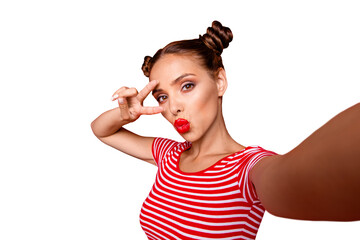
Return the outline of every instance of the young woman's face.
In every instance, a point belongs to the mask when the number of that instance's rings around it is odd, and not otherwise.
[[[220,97],[223,93],[221,90],[221,84],[217,78],[212,78],[208,72],[192,57],[169,54],[160,58],[155,64],[152,69],[149,77],[150,81],[155,80],[160,81],[153,91],[153,95],[160,105],[164,110],[162,114],[175,128],[186,140],[193,142],[204,136],[211,128],[215,126],[217,120],[221,114],[221,101]]]

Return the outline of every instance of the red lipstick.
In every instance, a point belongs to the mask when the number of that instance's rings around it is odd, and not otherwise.
[[[190,129],[190,123],[185,119],[179,118],[175,120],[174,125],[174,126],[179,133],[185,133],[189,131]]]

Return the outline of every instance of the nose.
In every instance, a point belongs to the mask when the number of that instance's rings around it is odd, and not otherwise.
[[[177,115],[182,112],[183,112],[184,108],[183,107],[183,103],[177,98],[173,98],[169,100],[170,104],[170,112],[174,115],[176,116]]]

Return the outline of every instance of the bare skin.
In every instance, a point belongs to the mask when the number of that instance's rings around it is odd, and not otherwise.
[[[360,104],[358,103],[337,115],[312,134],[294,149],[285,155],[268,157],[259,162],[251,171],[250,176],[259,197],[266,210],[275,215],[288,218],[311,220],[349,221],[360,220],[360,207],[359,203],[360,195]]]
[[[177,118],[184,118],[190,121],[191,127],[189,132],[181,134],[183,138],[193,143],[191,149],[183,153],[180,158],[179,166],[182,171],[187,172],[195,172],[203,170],[207,168],[225,156],[245,148],[232,139],[226,128],[222,112],[222,97],[226,90],[227,86],[227,81],[225,72],[223,69],[219,71],[215,79],[193,59],[187,56],[167,55],[158,61],[151,71],[150,80],[160,80],[153,92],[153,96],[161,101],[158,103],[164,108],[163,115],[172,125]],[[174,80],[179,79],[179,76],[185,76],[174,84]]]
[[[242,145],[233,140],[226,128],[222,113],[222,97],[226,90],[227,85],[226,72],[221,68],[213,78],[195,59],[188,56],[166,55],[160,59],[153,67],[149,78],[150,82],[145,88],[138,93],[136,89],[123,87],[114,93],[113,99],[118,101],[119,107],[105,112],[92,122],[91,126],[94,133],[101,141],[125,153],[153,164],[151,146],[154,138],[139,136],[123,128],[123,126],[136,120],[143,114],[156,114],[161,113],[172,125],[177,118],[186,118],[191,124],[190,131],[182,134],[183,138],[193,143],[192,147],[181,155],[179,165],[181,170],[185,172],[196,172],[208,168],[223,157],[243,149]],[[360,208],[357,203],[360,196],[360,124],[360,103],[345,111],[327,123],[288,154],[263,158],[251,171],[250,176],[258,195],[266,210],[275,215],[283,217],[299,219],[347,221],[360,220]],[[142,105],[143,101],[151,91],[159,103],[159,107],[146,107]]]
[[[113,100],[118,100],[119,107],[113,109],[105,112],[93,121],[91,125],[93,132],[97,138],[106,144],[127,154],[155,165],[155,161],[152,159],[151,146],[154,138],[150,137],[143,137],[133,133],[123,128],[123,126],[136,120],[142,115],[150,115],[159,113],[164,110],[160,107],[144,107],[143,102],[147,95],[151,92],[158,82],[154,81],[148,84],[139,92],[134,88],[122,87],[113,94]]]
[[[113,100],[118,100],[119,107],[104,113],[92,122],[92,129],[95,135],[104,143],[130,155],[153,164],[151,149],[153,138],[140,136],[126,130],[123,126],[137,120],[142,114],[156,114],[161,112],[166,119],[172,124],[178,117],[184,117],[190,120],[192,125],[191,129],[188,133],[182,134],[185,139],[192,142],[192,148],[182,154],[180,161],[180,169],[186,172],[196,172],[207,168],[220,159],[232,153],[242,150],[244,147],[233,140],[226,129],[222,113],[222,96],[225,92],[227,85],[225,70],[220,71],[216,80],[212,79],[207,72],[193,60],[186,57],[170,56],[162,59],[154,66],[150,76],[150,81],[145,88],[138,93],[136,89],[132,88],[122,87],[113,94]],[[167,98],[159,103],[160,107],[143,107],[142,102],[152,90],[155,98]],[[197,83],[196,91],[182,91],[183,84]],[[174,80],[187,73],[192,74],[184,77],[173,86]],[[210,101],[209,96],[213,96]],[[198,119],[199,115],[203,117]]]

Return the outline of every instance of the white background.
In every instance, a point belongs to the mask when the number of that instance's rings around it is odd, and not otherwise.
[[[117,106],[109,100],[114,91],[124,85],[141,89],[147,82],[140,69],[145,55],[152,55],[161,47],[172,41],[199,37],[215,18],[233,30],[234,40],[224,52],[223,58],[230,86],[224,98],[224,113],[229,132],[242,145],[258,145],[282,154],[290,150],[336,114],[360,101],[360,69],[360,4],[356,1],[186,1],[69,1],[12,1],[0,2],[0,96],[1,112],[0,137],[0,239],[47,239],[87,240],[100,239],[147,239],[139,226],[138,217],[142,203],[151,188],[156,172],[156,167],[127,156],[101,143],[91,132],[90,124],[100,113]],[[257,240],[306,239],[360,239],[360,222],[347,223],[298,221],[275,217],[266,213],[258,234]],[[144,116],[127,128],[144,135],[168,137],[177,140],[182,140],[161,116]],[[154,99],[147,98],[146,105],[155,105]]]

